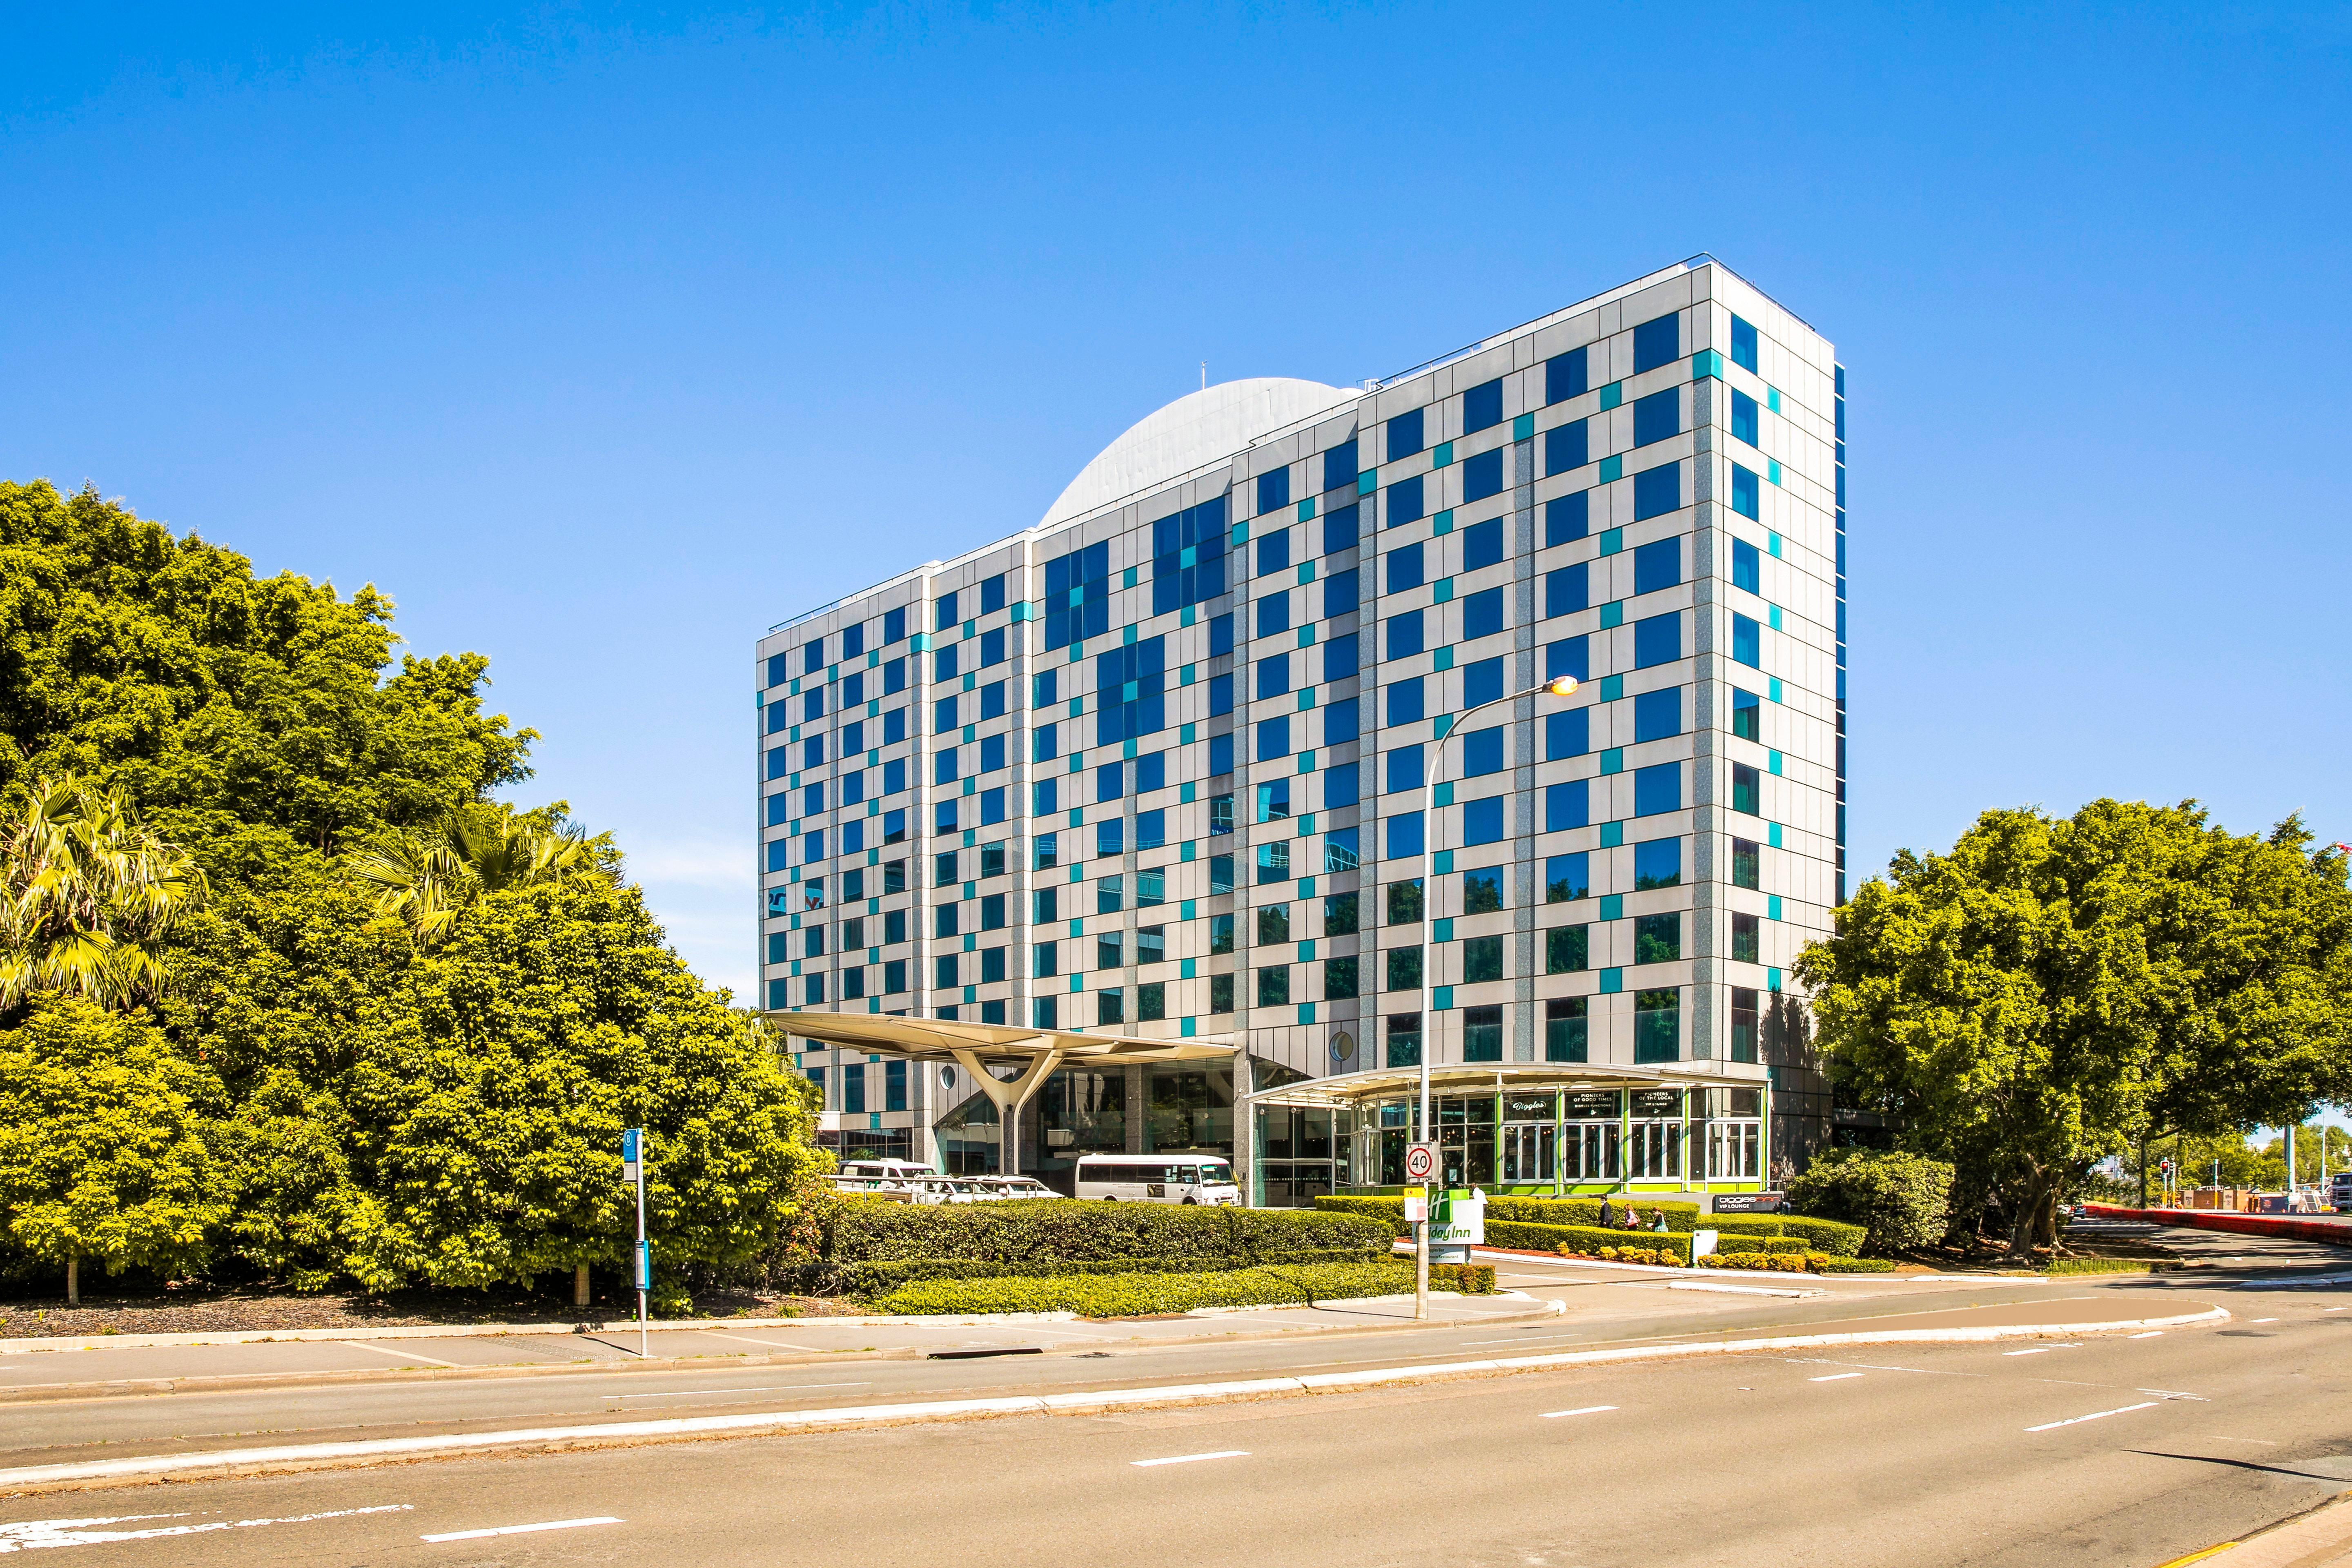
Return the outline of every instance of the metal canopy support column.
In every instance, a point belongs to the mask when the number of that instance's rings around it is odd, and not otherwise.
[[[974,1049],[952,1047],[954,1058],[971,1074],[999,1111],[1001,1134],[1000,1175],[1017,1175],[1018,1112],[1061,1061],[1063,1054],[1059,1048],[1049,1048],[1033,1058],[1018,1079],[1003,1081],[988,1071]]]

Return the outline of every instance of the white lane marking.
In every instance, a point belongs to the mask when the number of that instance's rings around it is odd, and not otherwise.
[[[1620,1407],[1609,1405],[1600,1405],[1545,1413],[1541,1413],[1538,1418],[1550,1419],[1615,1411]]]
[[[726,1388],[620,1394],[612,1396],[620,1400],[675,1397],[759,1392],[798,1391],[872,1386],[867,1382],[800,1385],[760,1385],[737,1388]]]
[[[2024,1356],[2043,1353],[2047,1353],[2051,1347],[2042,1347],[2038,1346],[2011,1352],[2000,1352],[2005,1356]]]
[[[1248,1451],[1230,1450],[1148,1459],[1129,1462],[1136,1468],[1148,1468],[1250,1456]]]
[[[2275,1322],[2281,1320],[2274,1317],[2269,1317],[2249,1321],[2252,1323],[2260,1324]]]
[[[600,1516],[519,1525],[422,1535],[421,1539],[427,1542],[446,1542],[625,1522],[620,1518],[609,1516]]]
[[[1557,1339],[1563,1336],[1556,1333],[1511,1336],[1502,1339],[1477,1342],[1463,1342],[1463,1348],[1496,1344],[1523,1342],[1530,1340],[1544,1339]]]
[[[1817,1383],[1845,1380],[1865,1376],[1862,1372],[1848,1372],[1839,1373],[1811,1377],[1808,1381]]]
[[[2037,1433],[2135,1411],[2155,1407],[2161,1401],[2151,1401],[2024,1428],[2027,1433]]]
[[[2141,1387],[2133,1391],[2160,1395],[2168,1399],[2179,1399],[2198,1402],[2209,1402],[2204,1397],[2180,1391],[2170,1391]]]
[[[164,1514],[53,1520],[0,1523],[0,1555],[27,1550],[108,1543],[125,1541],[182,1536],[281,1523],[309,1522],[320,1520],[408,1510],[410,1505],[399,1504],[292,1516],[220,1521],[128,1531],[109,1531],[95,1527],[166,1519],[187,1519],[188,1514]]]
[[[437,1367],[457,1368],[460,1363],[429,1357],[415,1352],[373,1342],[351,1341],[342,1342],[390,1355],[406,1357],[416,1362]]]
[[[714,1331],[703,1331],[707,1336],[742,1342],[806,1352],[818,1352],[820,1348],[793,1342]]]
[[[2133,1340],[2138,1340],[2156,1337],[2163,1337],[2163,1331],[2149,1331],[2133,1334],[2125,1337]]]

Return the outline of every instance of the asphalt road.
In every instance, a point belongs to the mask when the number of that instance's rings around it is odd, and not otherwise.
[[[294,1564],[619,1563],[1026,1565],[1067,1561],[1152,1565],[1612,1564],[2153,1564],[2294,1512],[2352,1485],[2352,1316],[2334,1291],[2247,1297],[2248,1317],[2225,1328],[2046,1345],[1941,1346],[1641,1364],[1102,1417],[1036,1417],[132,1489],[0,1503],[0,1549],[52,1541],[76,1563]]]

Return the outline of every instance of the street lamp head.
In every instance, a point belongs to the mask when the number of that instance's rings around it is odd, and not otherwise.
[[[1545,689],[1555,697],[1564,698],[1573,695],[1580,686],[1580,681],[1573,676],[1562,675],[1547,683]]]

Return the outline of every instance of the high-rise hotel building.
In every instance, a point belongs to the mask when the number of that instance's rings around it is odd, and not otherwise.
[[[1049,1177],[1087,1149],[1224,1148],[1255,1169],[1260,1202],[1389,1181],[1409,1108],[1269,1109],[1235,1137],[1234,1101],[1276,1085],[1396,1084],[1396,1068],[1493,1064],[1492,1083],[1450,1114],[1469,1176],[1503,1188],[1763,1177],[1820,1140],[1829,1112],[1783,973],[1844,896],[1844,384],[1831,343],[1751,284],[1702,256],[1362,388],[1267,378],[1209,386],[1145,417],[1093,459],[1036,525],[780,624],[758,643],[762,993],[769,1009],[893,1013],[1040,1028],[1232,1039],[1235,1068],[1063,1072],[1034,1104],[1024,1163]],[[974,1169],[995,1160],[994,1111],[954,1069],[809,1049],[802,1065],[826,1084],[828,1142]],[[1456,715],[1566,672],[1584,683],[1571,699],[1523,695],[1450,735]],[[1444,737],[1442,781],[1424,803],[1423,765]]]

